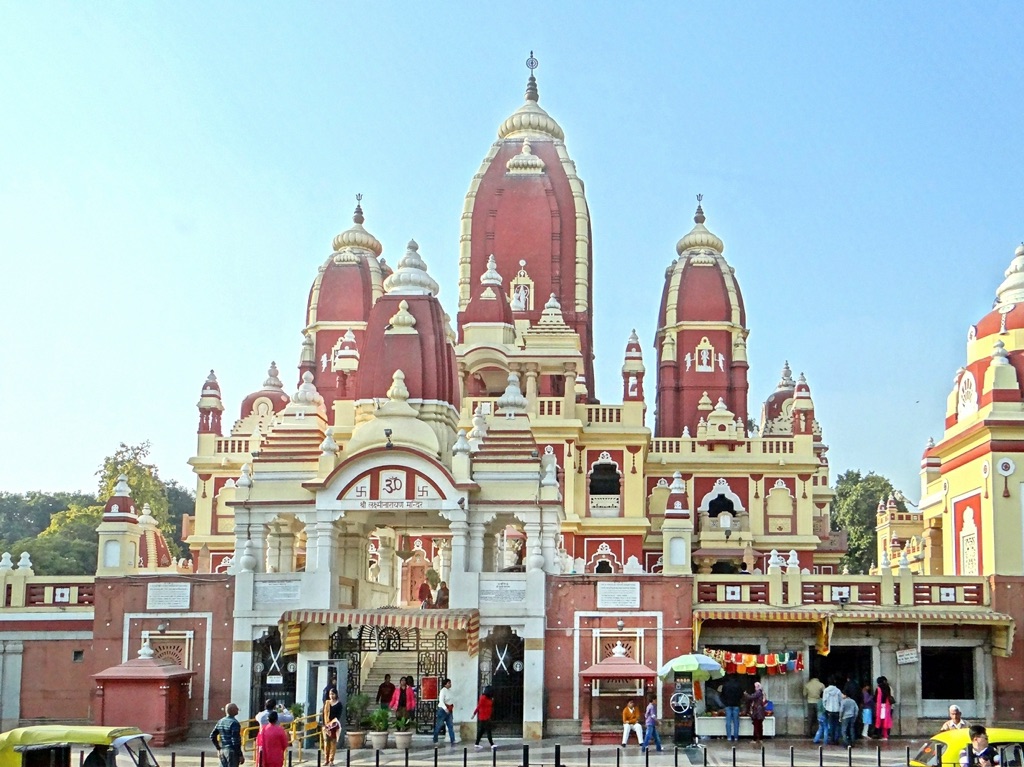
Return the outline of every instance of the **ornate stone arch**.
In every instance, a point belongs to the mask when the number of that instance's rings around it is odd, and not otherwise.
[[[723,478],[719,478],[715,482],[712,490],[703,497],[698,507],[698,512],[708,512],[710,503],[720,495],[724,496],[733,503],[734,513],[745,512],[746,510],[740,497],[733,492],[727,480]]]
[[[585,568],[585,572],[590,573],[596,573],[598,564],[602,562],[607,562],[611,567],[612,573],[621,573],[623,570],[623,566],[609,544],[606,541],[599,544],[597,549],[587,562]]]

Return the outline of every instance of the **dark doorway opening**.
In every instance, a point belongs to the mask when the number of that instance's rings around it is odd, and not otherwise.
[[[733,502],[724,495],[721,494],[709,502],[708,509],[709,517],[716,518],[722,511],[727,511],[733,514],[735,511]]]
[[[922,698],[930,700],[968,700],[975,698],[974,667],[974,647],[936,647],[921,647],[921,662]]]
[[[819,655],[814,648],[810,648],[809,657],[810,676],[817,678],[826,685],[834,678],[836,686],[842,689],[849,674],[857,683],[858,687],[868,684],[874,685],[871,661],[871,646],[833,646],[827,656]]]

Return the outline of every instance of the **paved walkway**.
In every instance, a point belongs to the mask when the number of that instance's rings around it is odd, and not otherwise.
[[[677,749],[667,741],[663,751],[643,754],[635,744],[624,749],[613,746],[582,746],[570,739],[548,739],[527,744],[519,740],[496,740],[497,749],[475,749],[472,742],[434,748],[429,735],[417,735],[408,753],[391,748],[377,752],[367,748],[349,752],[340,748],[335,761],[338,767],[348,764],[354,767],[431,767],[435,765],[475,767],[520,767],[524,761],[524,744],[529,746],[528,758],[530,767],[554,767],[555,746],[559,744],[560,762],[567,767],[586,767],[592,765],[627,767],[699,767],[705,764],[713,767],[898,767],[917,751],[922,739],[904,739],[885,742],[868,741],[851,749],[838,746],[820,747],[805,739],[769,739],[761,749],[748,740],[734,746],[717,738],[700,747]],[[175,755],[173,767],[219,767],[216,753],[208,739],[194,739],[162,749],[153,749],[161,767],[172,767],[171,754]],[[292,748],[291,753],[292,764],[320,767],[318,750]]]

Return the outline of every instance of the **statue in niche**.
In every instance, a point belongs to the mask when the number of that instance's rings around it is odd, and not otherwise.
[[[321,357],[321,371],[327,371],[328,358],[325,352]]]
[[[693,356],[689,352],[684,356],[685,366],[685,370],[690,371],[693,360]]]
[[[519,284],[514,287],[513,296],[511,303],[511,309],[514,311],[524,311],[528,309],[530,288],[525,284]]]
[[[720,371],[724,372],[724,363],[725,359],[723,353],[719,353],[717,356],[717,359]]]

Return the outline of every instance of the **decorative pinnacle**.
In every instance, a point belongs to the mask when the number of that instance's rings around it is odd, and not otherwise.
[[[695,223],[700,224],[704,224],[706,220],[702,208],[701,203],[703,198],[703,194],[696,194],[698,204],[694,218]]]
[[[363,212],[360,204],[363,197],[364,196],[360,193],[356,195],[357,204],[353,218],[354,223],[359,224],[364,224],[364,219]]]
[[[539,96],[536,79],[533,73],[539,66],[539,62],[534,56],[532,49],[529,57],[526,61],[526,65],[530,71],[530,76],[528,80],[526,95],[526,100],[535,102],[539,102]]]

